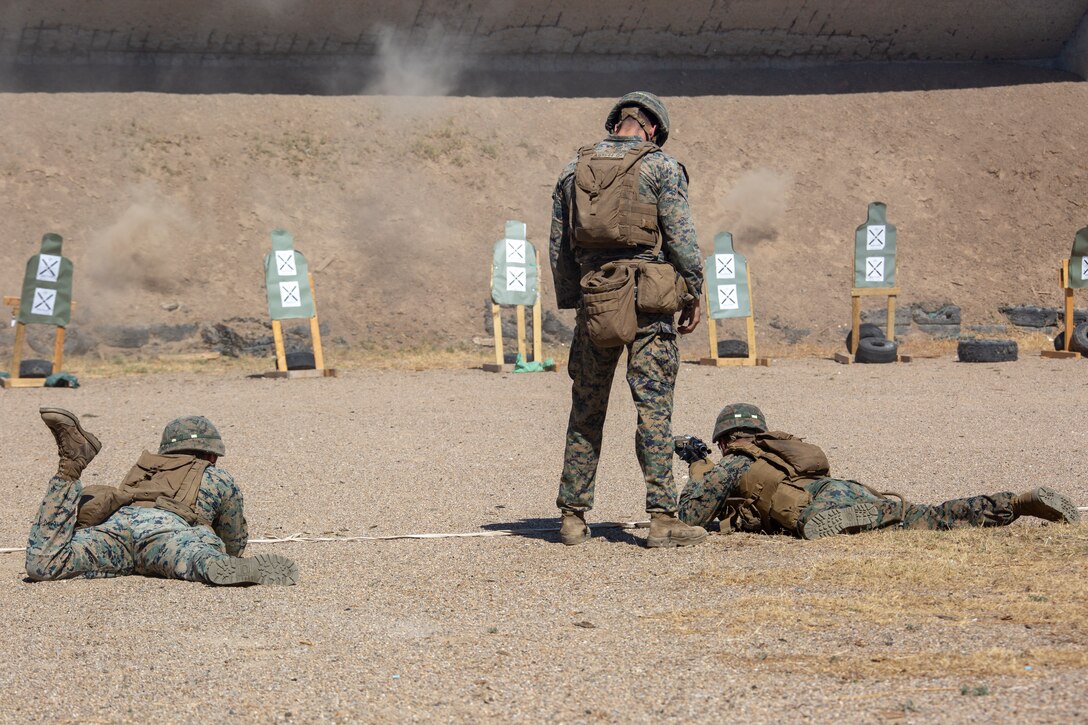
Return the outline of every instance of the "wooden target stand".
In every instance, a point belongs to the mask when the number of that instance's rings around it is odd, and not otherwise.
[[[495,362],[482,364],[482,369],[488,372],[511,372],[515,365],[504,362],[504,345],[502,333],[501,312],[502,306],[496,303],[491,303],[495,353]],[[536,361],[540,360],[542,352],[542,333],[540,320],[541,303],[539,297],[533,306],[533,319],[532,342],[533,349],[532,360]],[[517,349],[523,360],[526,359],[526,330],[525,305],[516,305]]]
[[[495,359],[495,363],[485,363],[480,367],[487,372],[512,372],[515,366],[505,362],[504,342],[502,332],[501,311],[503,306],[492,301],[491,306]],[[531,362],[542,361],[542,341],[541,296],[539,292],[533,305],[532,354]],[[523,360],[527,360],[525,305],[514,305],[516,318],[517,334],[517,349]],[[556,371],[559,365],[554,364],[544,369],[548,371]],[[539,253],[536,254],[537,269],[539,269]]]
[[[719,367],[726,366],[762,366],[769,367],[772,359],[765,357],[757,357],[754,321],[754,303],[751,290],[750,266],[745,268],[746,275],[750,314],[745,317],[748,351],[748,357],[718,357],[718,336],[716,320],[711,316],[711,308],[708,287],[705,282],[703,287],[704,305],[707,312],[707,328],[709,340],[710,356],[699,360],[699,364]]]
[[[253,375],[249,377],[296,379],[303,378],[338,377],[338,370],[324,367],[324,362],[317,308],[316,297],[312,274],[308,274],[311,295],[313,300],[314,314],[309,320],[309,324],[315,365],[314,369],[300,370],[288,370],[287,366],[283,332],[281,320],[275,319],[271,320],[277,365],[277,370]]]
[[[1070,350],[1072,331],[1076,327],[1074,313],[1074,288],[1070,287],[1069,272],[1069,259],[1065,259],[1059,271],[1059,281],[1064,293],[1064,338],[1062,350],[1044,350],[1040,352],[1041,357],[1063,359],[1083,357],[1081,353]]]
[[[852,302],[851,347],[849,354],[838,352],[834,354],[834,360],[842,364],[853,364],[859,343],[861,319],[861,297],[868,297],[885,296],[887,308],[887,339],[891,341],[895,340],[895,319],[896,299],[900,293],[900,289],[896,287],[886,288],[852,288],[851,293]],[[898,355],[896,362],[911,362],[914,358],[909,355]]]
[[[22,348],[25,342],[26,326],[23,322],[17,322],[14,342],[10,378],[0,378],[0,385],[4,388],[26,388],[45,387],[45,378],[19,378],[19,371],[22,360]],[[64,327],[56,326],[55,331],[55,340],[52,361],[52,373],[56,374],[62,370],[63,358],[63,349],[66,331]],[[12,308],[12,316],[17,316],[21,298],[16,296],[3,296],[3,304]],[[70,306],[74,310],[77,304],[73,301]]]

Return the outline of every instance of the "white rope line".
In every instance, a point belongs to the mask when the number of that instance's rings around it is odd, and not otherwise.
[[[250,539],[247,544],[271,544],[300,542],[304,543],[327,542],[381,541],[411,539],[437,539],[499,537],[512,536],[524,533],[551,532],[558,531],[555,526],[486,531],[445,533],[419,533],[367,536],[313,536],[299,532],[283,537],[272,538]],[[592,524],[590,528],[603,529],[629,529],[648,528],[649,521],[630,521],[626,522],[611,522]],[[15,548],[0,548],[0,554],[25,552],[25,546]],[[1077,507],[1078,512],[1088,512],[1088,507]]]
[[[518,535],[524,533],[547,532],[558,532],[558,527],[550,526],[487,531],[448,533],[419,533],[367,536],[314,536],[299,532],[284,537],[272,538],[249,539],[247,544],[268,544],[302,542],[335,542],[380,541],[408,539],[436,539],[459,538],[498,537]],[[593,524],[591,528],[602,529],[625,529],[648,528],[649,521],[632,522],[610,522]],[[24,552],[25,547],[18,548],[0,548],[0,554]]]

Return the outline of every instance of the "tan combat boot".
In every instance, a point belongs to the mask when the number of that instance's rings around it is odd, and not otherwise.
[[[41,407],[39,411],[42,418],[54,436],[58,448],[59,462],[57,477],[69,481],[74,481],[79,479],[84,469],[101,449],[101,444],[97,437],[82,428],[77,417],[72,413],[61,408]]]
[[[294,561],[280,555],[269,553],[263,553],[252,557],[220,557],[209,562],[206,571],[209,583],[221,586],[230,586],[250,584],[295,585],[299,578],[298,568]]]
[[[676,515],[660,512],[651,513],[651,521],[646,546],[652,548],[664,547],[687,546],[701,543],[707,537],[707,531],[701,527],[688,525],[679,520]]]
[[[1016,496],[1012,502],[1012,509],[1015,516],[1032,516],[1054,522],[1071,523],[1077,523],[1080,519],[1080,514],[1072,500],[1047,487],[1040,487]]]
[[[589,528],[585,521],[585,513],[577,511],[562,511],[560,531],[560,540],[564,545],[571,546],[581,544],[589,540],[591,533]]]

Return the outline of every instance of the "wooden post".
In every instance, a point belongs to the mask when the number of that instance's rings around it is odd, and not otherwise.
[[[316,298],[315,286],[313,280],[312,274],[309,274],[309,280],[312,300],[314,311],[314,315],[309,320],[315,363],[315,369],[320,370],[324,369],[324,362]]]
[[[542,327],[540,294],[533,306],[533,358],[533,362],[542,361]]]
[[[63,359],[63,347],[66,334],[66,329],[62,327],[57,327],[56,330],[53,356],[52,373],[55,374],[61,372]]]
[[[492,315],[495,353],[495,364],[501,367],[504,363],[504,358],[503,339],[501,325],[501,307],[496,303],[492,302]]]
[[[12,366],[10,374],[12,378],[20,378],[20,371],[22,347],[25,340],[25,331],[26,327],[24,323],[18,322],[16,326],[16,331],[13,349]]]
[[[518,353],[524,362],[526,355],[525,332],[525,309],[523,305],[516,305],[516,312],[517,338],[517,347]]]
[[[1066,353],[1070,351],[1072,332],[1075,327],[1074,304],[1074,290],[1069,284],[1069,261],[1067,258],[1063,263],[1061,274],[1061,282],[1064,289],[1064,323],[1065,331],[1063,348]]]
[[[274,341],[277,363],[277,371],[286,372],[287,366],[285,356],[284,342],[282,328],[282,324],[280,320],[272,319],[272,326]]]
[[[893,342],[895,338],[895,320],[896,298],[896,294],[889,294],[887,304],[887,328],[886,339]]]
[[[852,333],[850,355],[853,356],[856,354],[860,336],[860,296],[852,292],[851,319],[851,325]]]

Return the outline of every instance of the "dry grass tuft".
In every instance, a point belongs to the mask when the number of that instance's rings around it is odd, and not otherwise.
[[[799,672],[821,671],[847,677],[926,676],[936,672],[951,676],[1022,675],[1035,673],[1044,668],[1088,668],[1088,630],[1083,619],[1088,603],[1088,526],[1053,526],[958,530],[950,532],[884,532],[805,543],[775,537],[761,542],[782,549],[781,565],[753,568],[741,550],[725,564],[716,564],[691,576],[691,584],[716,592],[713,598],[724,605],[656,613],[647,617],[665,622],[676,635],[744,637],[755,632],[769,632],[784,640],[805,641],[815,634],[846,642],[866,633],[849,651],[807,654],[740,653],[741,659],[759,666]],[[1022,651],[991,646],[1002,642],[991,637],[1011,627],[1051,631],[1050,645]],[[872,636],[891,631],[932,635],[923,637],[895,636],[895,640],[924,641],[927,646],[911,649],[901,643],[873,654],[861,650]],[[950,651],[930,645],[951,629],[958,640],[977,630],[979,650]],[[790,547],[803,547],[804,557],[786,558]],[[746,544],[760,536],[732,535]]]

